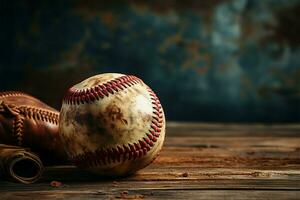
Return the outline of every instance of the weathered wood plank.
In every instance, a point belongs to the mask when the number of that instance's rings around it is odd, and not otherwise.
[[[4,200],[12,199],[17,200],[28,200],[41,199],[45,200],[60,199],[72,200],[83,199],[173,199],[197,199],[201,200],[202,199],[206,200],[213,199],[245,199],[249,200],[253,199],[257,200],[261,199],[263,200],[267,199],[278,200],[286,199],[293,200],[298,200],[300,195],[300,191],[285,191],[263,190],[252,191],[244,190],[196,190],[157,190],[149,189],[139,190],[129,189],[131,190],[115,191],[91,191],[87,190],[81,191],[45,191],[40,191],[23,193],[21,192],[6,193],[2,194],[1,199]]]
[[[192,166],[202,168],[216,167],[225,168],[245,168],[268,169],[280,169],[284,168],[291,169],[300,169],[300,138],[278,137],[268,138],[270,137],[187,137],[168,137],[166,140],[166,145],[160,156],[154,163],[161,168],[165,165],[174,166]]]
[[[230,138],[218,137],[170,137],[166,139],[166,144],[160,155],[154,163],[139,173],[138,176],[128,177],[128,180],[141,180],[145,181],[154,180],[174,180],[182,178],[180,174],[187,173],[189,177],[182,180],[194,179],[213,178],[223,179],[242,178],[256,178],[265,177],[272,178],[280,175],[289,177],[286,178],[299,178],[300,160],[300,138],[289,138],[277,137],[273,138],[263,137],[258,138],[252,137],[234,137]],[[80,181],[75,176],[80,172],[76,168],[60,168],[49,168],[48,172],[45,176],[52,177],[56,179]],[[88,179],[93,179],[94,175],[81,174]]]
[[[24,193],[28,192],[41,191],[88,191],[92,192],[97,191],[112,191],[135,190],[179,190],[241,190],[277,190],[296,191],[300,191],[300,180],[291,180],[271,179],[273,180],[265,179],[219,179],[179,180],[157,181],[158,180],[150,181],[138,181],[122,179],[108,180],[101,180],[93,180],[77,182],[61,182],[64,184],[58,188],[50,186],[50,182],[39,183],[30,185],[25,185],[10,183],[6,183],[6,188],[7,189],[3,189],[2,187],[5,183],[1,183],[0,196],[8,192],[14,192],[23,191]]]
[[[167,135],[178,136],[224,136],[228,137],[233,136],[266,136],[273,137],[277,136],[294,137],[299,137],[300,133],[300,124],[267,124],[269,125],[263,124],[227,124],[197,123],[169,122],[167,124]]]
[[[300,187],[300,125],[230,125],[219,124],[215,125],[205,124],[185,124],[169,123],[165,145],[159,157],[151,165],[132,176],[120,178],[113,178],[109,179],[94,175],[71,166],[48,167],[40,183],[30,185],[26,185],[4,182],[0,182],[0,199],[50,199],[54,198],[75,199],[96,199],[125,198],[137,199],[141,198],[154,199],[246,199],[299,199]],[[61,181],[63,185],[57,188],[49,186],[52,180]]]

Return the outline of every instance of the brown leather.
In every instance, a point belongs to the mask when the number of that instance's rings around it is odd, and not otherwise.
[[[39,157],[25,148],[15,146],[7,145],[0,144],[0,174],[1,178],[4,178],[16,182],[28,184],[33,183],[39,180],[43,172],[44,167]]]
[[[8,92],[0,92],[0,143],[25,147],[29,147],[32,151],[38,154],[45,165],[54,164],[61,164],[67,162],[67,158],[60,139],[58,129],[58,124],[59,112],[37,99],[27,94],[20,92],[10,91]]]

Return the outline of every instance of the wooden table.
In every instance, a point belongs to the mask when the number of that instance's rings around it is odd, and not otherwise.
[[[160,155],[154,163],[130,177],[115,179],[104,179],[79,170],[71,166],[60,166],[48,168],[40,182],[32,185],[25,185],[6,182],[0,182],[0,199],[20,199],[24,200],[29,199],[81,199],[300,199],[300,125],[238,125],[169,123],[165,145]],[[54,180],[62,182],[61,186],[56,187],[50,186],[50,182]]]

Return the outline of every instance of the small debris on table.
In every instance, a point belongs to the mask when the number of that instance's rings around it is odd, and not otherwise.
[[[128,191],[123,191],[119,193],[122,195],[127,195],[128,193]]]
[[[117,187],[118,186],[118,182],[114,181],[113,182],[113,187]]]
[[[119,199],[144,199],[144,195],[139,194],[133,195],[126,195],[122,194],[122,193],[121,191],[120,196],[117,196],[114,198]]]
[[[254,155],[256,153],[254,151],[245,152],[249,155]]]
[[[183,172],[185,173],[182,173],[183,178],[184,177],[188,177],[189,174],[187,172]]]
[[[62,186],[62,182],[56,181],[51,181],[50,184],[51,187],[58,187]]]
[[[120,192],[120,198],[125,199],[128,194],[128,191],[124,191]]]

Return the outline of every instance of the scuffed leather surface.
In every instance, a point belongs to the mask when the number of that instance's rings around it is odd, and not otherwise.
[[[58,128],[58,120],[59,112],[53,108],[52,108],[41,101],[31,96],[24,93],[12,92],[0,92],[0,143],[12,145],[16,145],[29,148],[40,156],[42,161],[46,164],[53,164],[66,163],[67,161],[63,147],[60,140]]]

